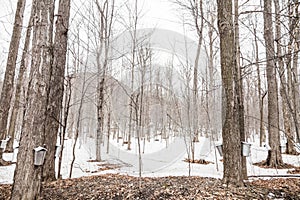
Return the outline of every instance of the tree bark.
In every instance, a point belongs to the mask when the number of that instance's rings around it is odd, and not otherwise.
[[[99,75],[97,86],[97,128],[96,151],[96,160],[101,161],[101,146],[103,135],[104,126],[103,128],[104,120],[104,109],[103,109],[105,101],[105,97],[104,88],[105,90],[106,77],[109,59],[109,54],[110,42],[114,12],[114,1],[110,1],[110,5],[108,0],[105,0],[102,7],[99,3],[100,2],[96,2],[98,11],[100,14],[100,35],[99,33],[100,41],[100,46],[97,53],[98,77]],[[101,57],[103,52],[103,59]]]
[[[239,121],[238,127],[239,125],[240,138],[241,142],[245,142],[246,140],[245,130],[244,109],[244,102],[243,85],[243,81],[241,68],[240,63],[240,56],[241,52],[240,52],[239,31],[239,22],[238,24],[239,15],[238,6],[239,8],[238,0],[234,0],[234,20],[235,26],[234,24],[235,34],[235,52],[236,58],[235,73],[234,78],[235,76],[236,94],[236,99],[238,107],[238,123]],[[246,157],[242,156],[242,165],[243,179],[247,179],[247,174]]]
[[[109,146],[110,138],[111,132],[110,134],[111,130],[111,112],[112,114],[111,108],[111,104],[109,101],[108,105],[109,103],[107,111],[108,112],[107,127],[107,147],[106,152],[108,155],[109,151]],[[110,94],[111,96],[111,91]]]
[[[267,65],[266,68],[267,76],[268,98],[268,124],[269,144],[271,148],[268,152],[268,156],[266,162],[267,166],[274,167],[279,166],[283,164],[280,147],[279,128],[279,121],[278,98],[278,91],[277,87],[275,59],[274,38],[273,34],[272,11],[272,1],[268,0],[264,0],[264,37],[265,41]]]
[[[26,29],[25,43],[23,49],[22,55],[19,72],[17,81],[16,86],[15,94],[15,98],[12,110],[12,113],[10,117],[10,121],[9,125],[8,134],[11,138],[12,139],[8,141],[7,148],[8,151],[13,151],[13,144],[15,137],[16,126],[18,114],[19,114],[21,97],[21,92],[24,81],[24,75],[27,69],[27,63],[26,63],[29,58],[29,52],[28,54],[32,29],[33,12],[33,8],[31,11],[30,18],[28,24],[27,31]]]
[[[287,85],[288,95],[289,99],[287,99],[288,107],[289,108],[289,112],[293,119],[293,127],[297,137],[298,141],[300,141],[299,136],[299,111],[300,113],[299,102],[299,81],[297,77],[298,73],[297,66],[298,61],[298,56],[299,52],[297,50],[299,47],[299,33],[299,21],[297,16],[299,16],[298,10],[299,6],[299,4],[289,3],[288,7],[290,16],[289,19],[289,36],[288,51],[285,57],[287,59],[285,59],[287,67]]]
[[[204,22],[203,9],[203,4],[202,0],[198,0],[200,1],[194,1],[194,9],[192,10],[192,14],[193,16],[198,38],[198,41],[196,55],[194,63],[193,80],[193,135],[193,142],[197,142],[199,141],[198,128],[199,130],[198,123],[198,67],[202,44],[203,36],[203,26]],[[199,20],[200,17],[200,22]]]
[[[60,124],[60,116],[62,109],[62,103],[64,92],[64,78],[66,62],[67,45],[68,37],[69,20],[70,12],[70,0],[60,0],[59,5],[56,24],[56,30],[53,48],[53,64],[51,68],[51,76],[50,83],[51,87],[49,93],[47,109],[47,113],[45,129],[45,135],[47,136],[45,142],[48,150],[45,162],[43,169],[43,180],[48,182],[56,179],[55,174],[55,158],[57,137],[58,131]]]
[[[300,27],[299,20],[299,2],[293,5],[293,16],[294,16],[292,20],[294,20],[296,24],[296,26],[294,30],[294,34],[295,35],[291,36],[295,38],[294,47],[293,63],[292,72],[293,76],[292,77],[292,97],[293,101],[294,113],[295,130],[297,138],[298,143],[300,143],[300,132],[299,134],[300,128],[300,92],[298,64],[299,56],[300,36],[299,37],[300,32],[299,31]]]
[[[103,43],[102,39],[101,39],[100,43],[99,52],[97,52],[97,65],[98,69],[97,90],[97,124],[96,143],[96,161],[101,161],[101,147],[103,135],[103,127],[104,115],[103,111],[104,99],[104,88],[106,72],[105,67],[107,66],[102,66],[100,59],[102,53]],[[101,29],[101,33],[103,33],[103,29],[104,29],[103,25],[103,21],[102,23]],[[101,36],[99,37],[103,38],[103,36]],[[103,20],[102,18],[101,22]],[[101,71],[102,69],[102,73]]]
[[[5,139],[7,132],[7,125],[9,112],[11,101],[12,95],[14,88],[14,82],[16,63],[18,53],[21,34],[23,22],[23,16],[26,4],[26,0],[18,0],[13,29],[13,31],[10,43],[8,56],[6,68],[1,92],[0,103],[0,140]],[[6,164],[2,157],[4,149],[0,148],[0,166]],[[12,137],[11,140],[15,140]]]
[[[35,17],[33,24],[32,57],[30,75],[31,80],[30,80],[28,88],[27,106],[23,125],[17,162],[14,178],[14,182],[12,190],[11,199],[38,199],[41,191],[42,166],[34,166],[34,153],[33,149],[39,146],[44,146],[45,138],[44,132],[46,115],[47,95],[49,84],[50,63],[49,62],[51,56],[50,53],[51,44],[49,44],[51,34],[52,34],[50,17],[53,4],[50,0],[37,0],[33,2],[33,6]]]
[[[242,162],[241,153],[241,149],[240,132],[237,125],[239,109],[237,104],[236,97],[234,73],[236,63],[235,50],[234,31],[232,15],[232,1],[217,0],[218,8],[218,25],[220,36],[221,69],[223,87],[226,100],[225,105],[225,117],[223,126],[222,130],[223,142],[223,161],[224,165],[223,180],[225,184],[231,185],[242,186],[243,184]]]
[[[261,80],[261,75],[259,61],[259,50],[257,34],[257,26],[256,23],[253,27],[254,38],[255,54],[255,59],[257,74],[257,89],[259,105],[260,120],[259,123],[259,135],[260,139],[259,141],[261,148],[266,139],[264,128],[264,111],[263,113],[264,108],[264,104],[263,100],[265,96],[266,95],[262,95]]]
[[[279,69],[280,81],[280,92],[282,103],[283,122],[284,124],[284,132],[287,139],[286,148],[286,153],[289,154],[295,154],[297,153],[295,148],[294,147],[294,137],[292,133],[291,126],[292,119],[290,113],[288,109],[288,98],[289,100],[288,91],[288,86],[287,82],[284,68],[284,64],[282,54],[282,42],[281,38],[282,36],[281,31],[280,10],[279,0],[274,0],[274,5],[276,17],[275,20],[275,29],[276,27],[275,36],[275,40],[277,43],[277,65]]]

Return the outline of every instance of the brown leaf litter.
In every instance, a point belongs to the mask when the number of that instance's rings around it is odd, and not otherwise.
[[[220,179],[198,177],[174,176],[167,177],[151,178],[146,177],[141,178],[124,175],[112,174],[93,176],[70,179],[60,180],[45,184],[43,186],[41,199],[50,200],[56,200],[68,199],[72,200],[95,199],[113,199],[117,200],[126,199],[134,200],[139,199],[149,199],[153,200],[160,199],[235,199],[300,199],[300,183],[299,179],[281,179],[261,180],[249,181],[245,182],[245,187],[238,188],[224,185]],[[9,199],[11,185],[0,185],[0,199]]]

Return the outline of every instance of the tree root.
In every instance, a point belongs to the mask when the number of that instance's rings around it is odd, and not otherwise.
[[[280,169],[291,169],[296,167],[290,164],[284,163],[280,163],[273,165],[269,165],[267,161],[268,160],[264,160],[264,161],[256,163],[253,164],[259,167],[265,168]]]

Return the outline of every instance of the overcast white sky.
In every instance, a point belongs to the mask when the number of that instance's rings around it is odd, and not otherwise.
[[[169,1],[171,0],[145,0],[143,6],[144,4],[143,8],[145,15],[143,21],[145,21],[145,25],[147,25],[150,27],[156,27],[168,29],[179,32],[181,32],[182,28],[181,28],[179,16],[177,16],[176,11],[176,6]]]
[[[180,20],[176,11],[176,6],[169,1],[171,0],[138,0],[139,9],[142,9],[143,16],[142,16],[140,24],[144,27],[155,27],[169,29],[174,31],[181,32],[180,24]],[[8,32],[10,32],[11,26],[13,22],[14,18],[14,12],[16,5],[17,0],[0,0],[0,25],[1,29],[0,34],[0,39],[2,40],[9,35]],[[72,7],[73,10],[80,6],[80,2],[83,0],[73,0],[74,4],[77,4]],[[27,0],[27,13],[30,9],[30,0]],[[4,33],[2,32],[4,28]],[[121,1],[117,0],[116,2]]]
[[[138,0],[139,9],[143,9],[142,10],[143,15],[138,26],[140,28],[160,28],[172,30],[183,34],[183,30],[182,23],[180,17],[183,14],[177,9],[178,7],[172,3],[172,0]],[[14,12],[16,5],[17,0],[0,0],[0,66],[0,74],[2,74],[4,70],[5,63],[7,58],[7,50],[8,48],[12,30],[12,26],[14,19]],[[80,2],[86,3],[92,0],[72,0],[73,3],[71,8],[73,12],[79,8],[81,3]],[[251,36],[250,38],[249,35],[244,35],[243,32],[249,34],[249,30],[243,31],[243,28],[241,24],[241,43],[245,42],[249,44],[247,40],[251,40]],[[25,26],[28,20],[28,16],[30,11],[30,4],[31,0],[27,0],[26,17],[27,17],[24,21]],[[243,45],[244,53],[249,54],[252,52],[251,47],[252,45],[250,41],[250,45]],[[126,0],[116,0],[116,4],[119,5]],[[185,33],[193,40],[193,34],[190,32]],[[250,8],[248,4],[246,9],[255,9],[250,4]],[[255,0],[250,0],[256,4],[260,2]],[[243,19],[243,23],[248,21]],[[133,2],[135,0],[127,0]],[[262,31],[264,29],[258,29]]]
[[[139,10],[140,8],[143,15],[140,21],[139,28],[162,28],[172,30],[181,33],[183,32],[182,24],[181,26],[179,15],[176,11],[176,6],[169,1],[171,0],[138,0]],[[0,67],[1,65],[0,73],[3,73],[3,64],[5,65],[9,43],[11,35],[12,30],[12,26],[14,19],[14,12],[16,5],[17,0],[0,0],[0,62]],[[74,5],[72,6],[73,11],[77,9],[76,7],[80,7],[81,2],[88,2],[81,0],[73,0]],[[27,5],[25,17],[28,16],[30,11],[30,4],[31,0],[27,0]],[[23,24],[27,24],[26,17]],[[117,3],[124,0],[116,0]]]

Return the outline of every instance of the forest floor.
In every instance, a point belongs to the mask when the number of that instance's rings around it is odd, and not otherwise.
[[[55,181],[44,185],[42,192],[42,199],[60,199],[58,200],[67,199],[115,199],[201,199],[286,199],[300,199],[300,183],[299,179],[295,178],[259,180],[253,180],[245,182],[245,186],[240,188],[228,187],[222,183],[221,179],[210,178],[181,176],[161,177],[153,178],[145,177],[140,180],[136,177],[125,175],[109,174],[94,176],[72,179],[67,179]],[[11,185],[0,185],[0,199],[9,200]]]

